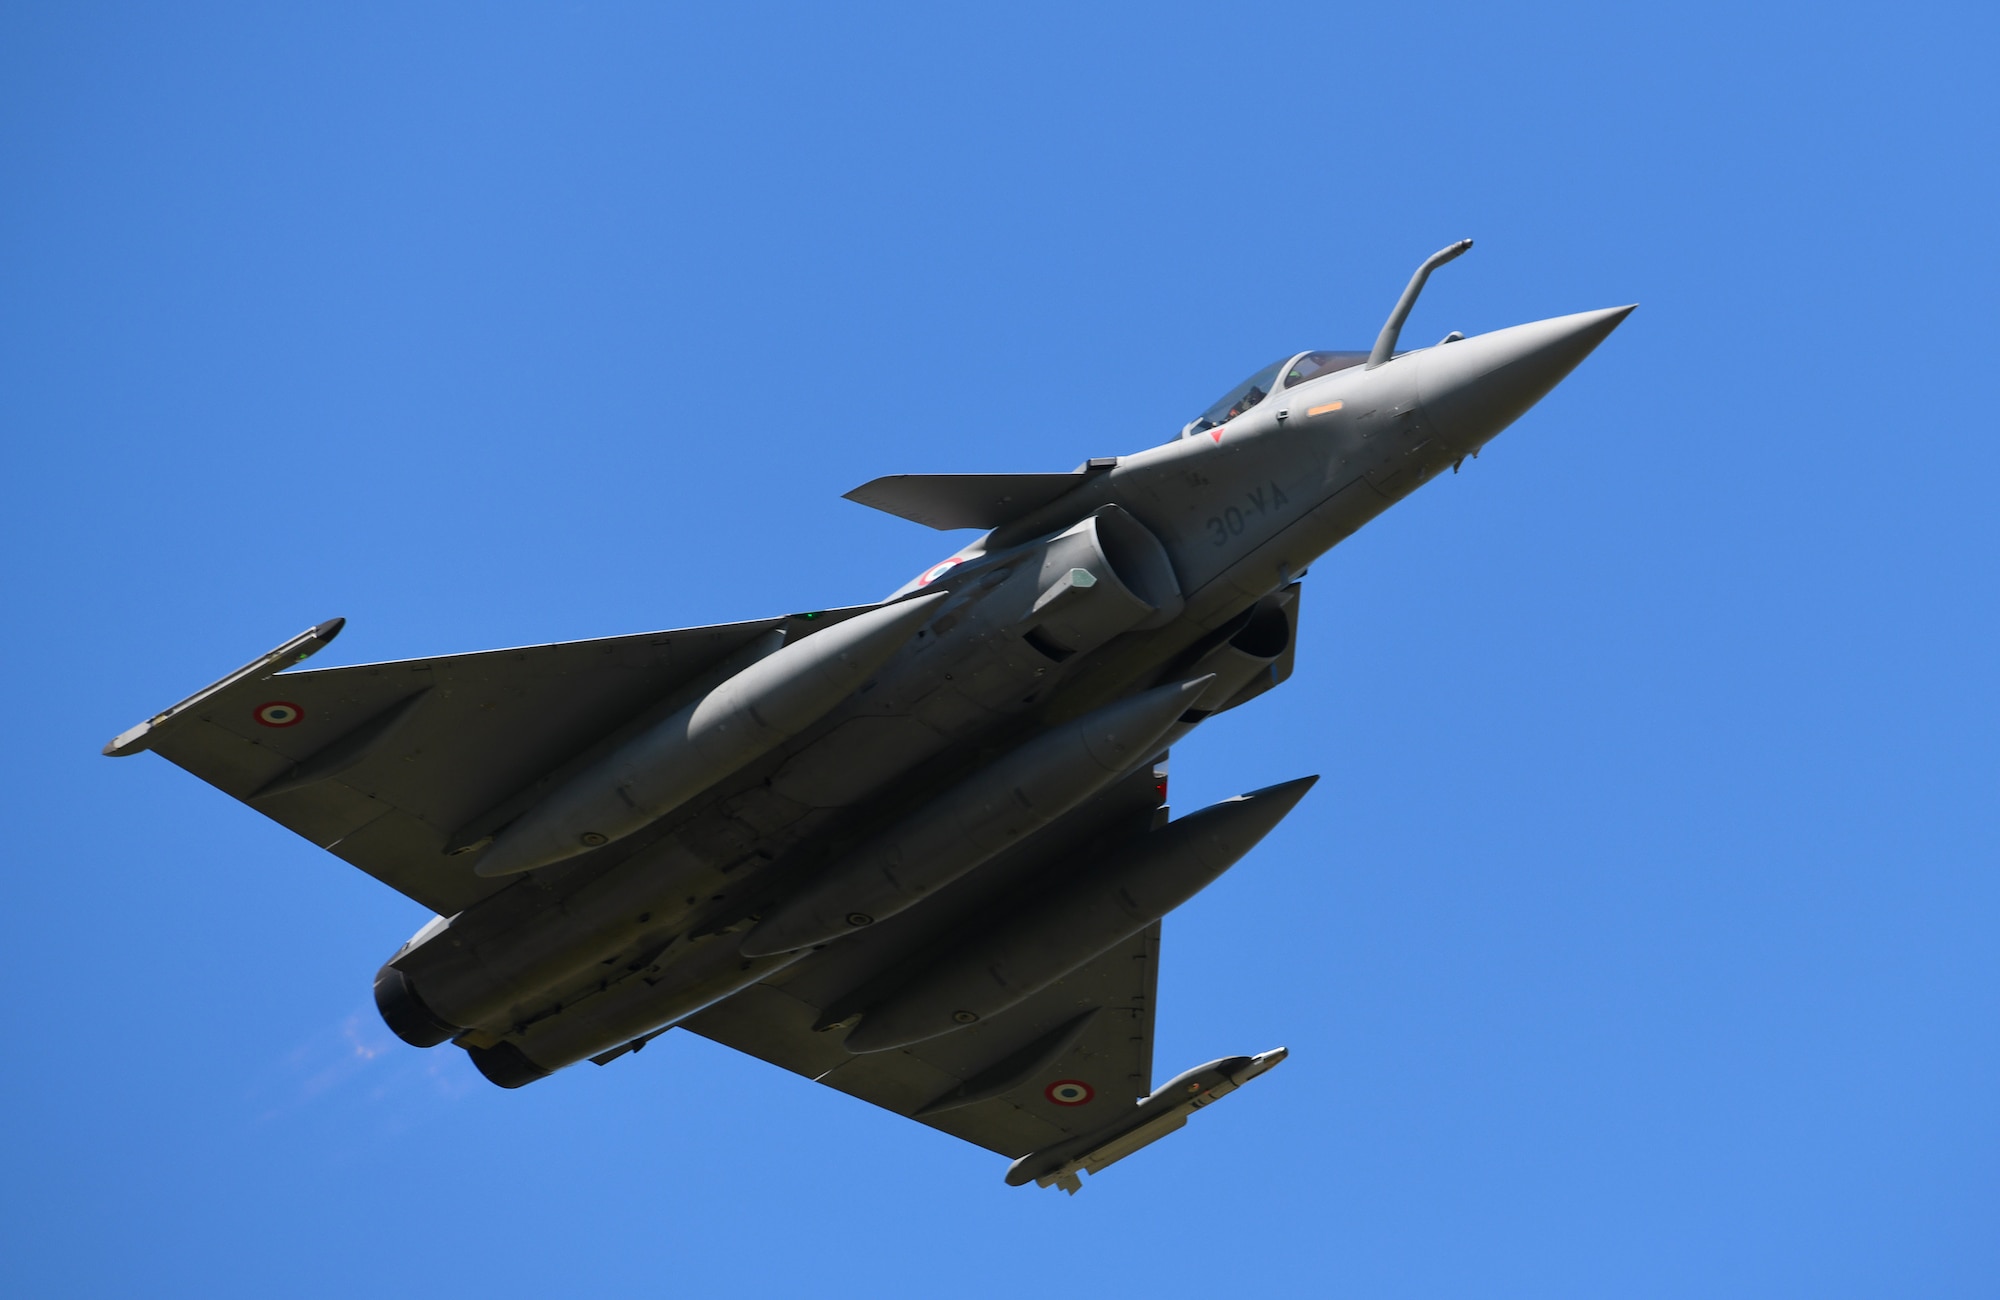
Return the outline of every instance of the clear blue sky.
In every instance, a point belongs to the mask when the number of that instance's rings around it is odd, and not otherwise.
[[[0,912],[0,1289],[19,1296],[833,1295],[1983,1296],[2000,1286],[2000,913],[1995,357],[1996,21],[1987,6],[1222,6],[8,5],[0,9],[0,512],[5,550],[7,900]],[[684,1034],[629,1060],[502,1093],[449,1048],[420,1054],[380,1028],[368,981],[423,911],[156,758],[101,759],[106,738],[322,617],[350,618],[331,664],[715,622],[877,598],[961,542],[839,500],[882,472],[1050,470],[1160,442],[1244,373],[1295,348],[1367,346],[1415,262],[1464,235],[1479,247],[1432,280],[1409,341],[1638,300],[1641,309],[1568,383],[1460,474],[1430,485],[1313,568],[1296,677],[1175,753],[1178,808],[1312,771],[1326,779],[1266,846],[1167,924],[1158,1066],[1289,1044],[1289,1065],[1070,1198],[1001,1185],[1004,1161]]]

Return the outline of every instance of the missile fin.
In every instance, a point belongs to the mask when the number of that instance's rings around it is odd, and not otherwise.
[[[1010,1168],[1005,1181],[1015,1187],[1032,1181],[1043,1187],[1058,1187],[1073,1196],[1081,1187],[1080,1173],[1095,1174],[1185,1126],[1190,1116],[1283,1062],[1289,1051],[1281,1046],[1253,1057],[1226,1058],[1190,1069],[1161,1086],[1118,1119],[1093,1132],[1020,1157]]]

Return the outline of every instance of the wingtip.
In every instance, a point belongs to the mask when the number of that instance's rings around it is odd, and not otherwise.
[[[104,757],[125,757],[141,752],[145,747],[152,725],[150,720],[115,736],[104,745],[101,752]]]

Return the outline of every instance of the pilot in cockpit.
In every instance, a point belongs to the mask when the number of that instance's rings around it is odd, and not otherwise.
[[[1185,437],[1219,427],[1254,407],[1267,396],[1287,358],[1263,368],[1232,389],[1182,430],[1181,436]]]
[[[1289,367],[1281,360],[1259,371],[1232,389],[1195,420],[1184,427],[1180,436],[1185,437],[1217,428],[1253,408],[1266,398],[1277,383],[1280,371],[1284,372],[1283,387],[1288,388],[1366,362],[1368,353],[1356,351],[1317,351],[1300,354],[1293,358]]]

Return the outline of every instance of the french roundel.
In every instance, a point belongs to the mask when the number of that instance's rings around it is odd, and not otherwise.
[[[268,727],[280,728],[293,726],[304,719],[304,710],[295,703],[284,701],[272,701],[261,704],[254,709],[254,716],[257,722]]]
[[[1052,1082],[1045,1090],[1046,1097],[1056,1105],[1071,1106],[1082,1105],[1092,1100],[1094,1092],[1090,1085],[1080,1080],[1069,1079]]]
[[[927,585],[943,575],[962,561],[955,557],[941,562],[924,572],[918,580],[918,586]]]

